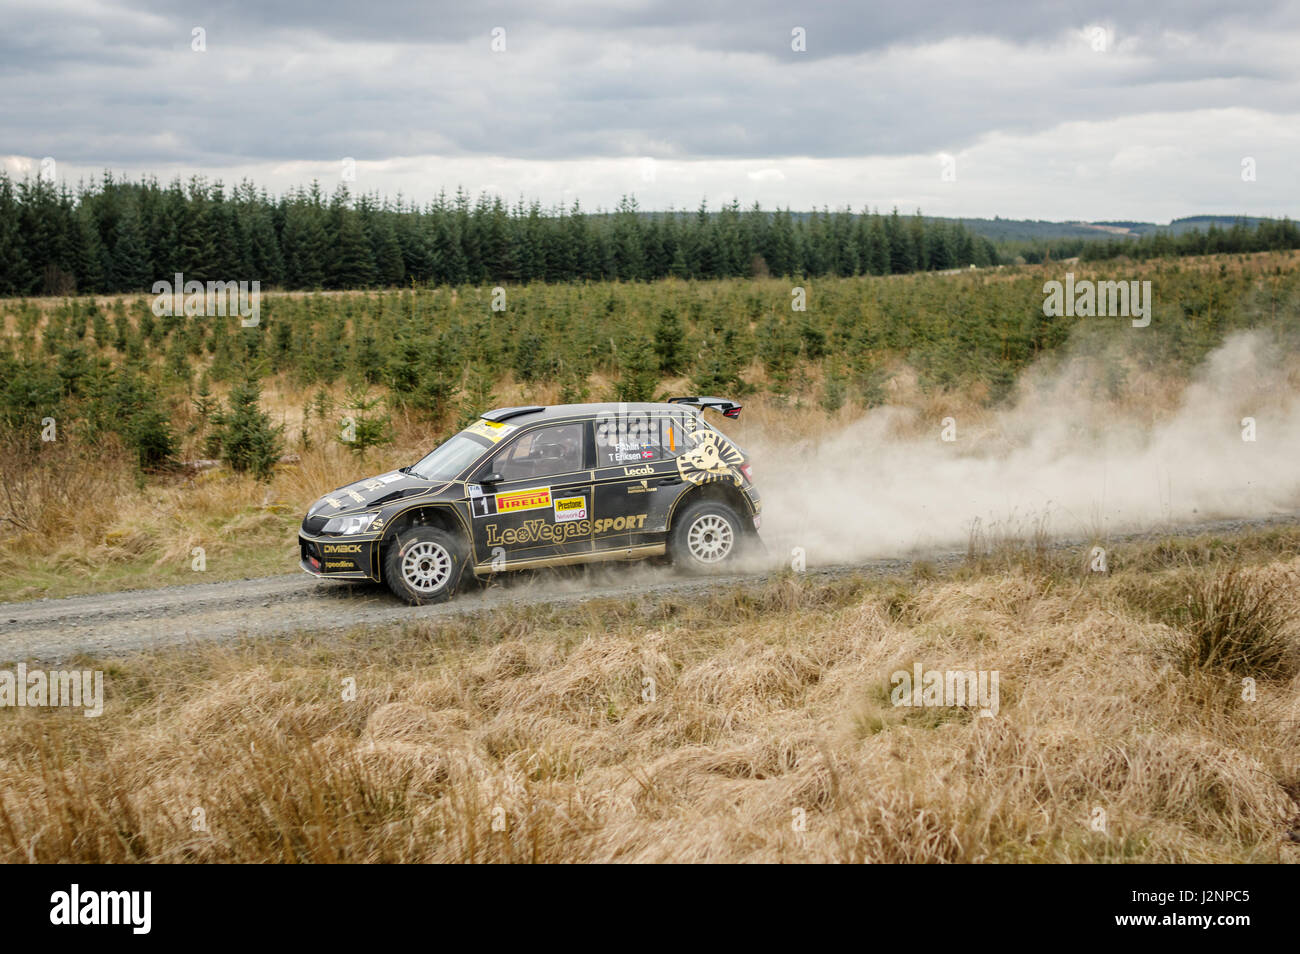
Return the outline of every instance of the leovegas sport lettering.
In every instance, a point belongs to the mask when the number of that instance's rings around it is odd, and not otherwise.
[[[497,524],[488,524],[485,528],[488,547],[549,543],[559,544],[571,539],[593,533],[597,535],[613,532],[643,529],[646,518],[645,514],[622,517],[583,520],[567,523],[549,523],[540,518],[528,520],[520,527],[501,530]]]

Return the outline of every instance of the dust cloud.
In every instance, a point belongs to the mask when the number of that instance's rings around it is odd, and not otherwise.
[[[1016,403],[1003,411],[955,413],[956,440],[941,440],[941,421],[915,421],[915,410],[879,407],[828,437],[793,447],[751,435],[746,443],[756,463],[755,478],[764,497],[764,538],[774,557],[802,546],[811,565],[901,555],[917,549],[966,546],[974,521],[1014,534],[1039,525],[1053,538],[1103,538],[1110,533],[1235,517],[1251,517],[1300,509],[1300,407],[1280,340],[1267,330],[1233,334],[1202,363],[1179,393],[1167,393],[1162,402],[1107,389],[1115,381],[1116,361],[1080,354],[1053,368],[1031,368],[1020,382]],[[900,430],[925,437],[899,438]]]

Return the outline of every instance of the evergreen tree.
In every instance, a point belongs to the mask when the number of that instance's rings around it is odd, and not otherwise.
[[[359,214],[353,210],[343,210],[335,252],[335,269],[330,281],[331,287],[346,288],[367,287],[375,282],[375,268],[370,244]]]
[[[621,402],[640,402],[653,400],[658,379],[657,369],[658,359],[652,342],[644,336],[636,336],[624,344],[619,353],[620,374],[615,383],[615,399]]]
[[[287,208],[282,244],[282,255],[284,260],[285,278],[290,287],[312,289],[322,287],[325,277],[324,266],[328,250],[328,242],[319,209],[302,201],[295,201]]]
[[[35,279],[25,254],[20,229],[21,209],[11,181],[6,173],[0,172],[0,295],[25,295],[35,286]]]
[[[269,415],[260,408],[260,383],[255,373],[250,371],[231,389],[227,408],[221,413],[217,439],[221,455],[234,470],[243,473],[250,473],[258,479],[269,479],[279,458],[283,426],[271,424]]]
[[[75,278],[77,290],[82,293],[96,292],[104,290],[103,262],[104,254],[96,224],[88,208],[83,205],[74,216],[74,226],[71,236],[70,266]]]
[[[910,235],[901,220],[897,208],[894,208],[885,223],[885,234],[888,251],[890,273],[899,274],[916,270],[915,246]]]
[[[661,312],[656,324],[654,334],[654,349],[657,359],[657,369],[664,374],[675,375],[682,371],[685,358],[685,330],[675,310],[671,308],[665,308]]]
[[[379,284],[390,287],[403,284],[406,268],[401,248],[391,216],[385,215],[377,227],[376,258],[376,271]]]
[[[133,204],[128,204],[123,210],[118,222],[109,256],[108,282],[110,290],[120,292],[145,290],[150,284],[149,266],[145,241],[138,214]]]

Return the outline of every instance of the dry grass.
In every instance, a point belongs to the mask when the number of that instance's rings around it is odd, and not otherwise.
[[[1286,833],[1300,824],[1300,678],[1260,670],[1255,701],[1242,700],[1241,675],[1217,663],[1184,670],[1168,660],[1174,629],[1155,618],[1170,592],[1245,572],[1225,565],[1143,566],[1145,552],[1113,574],[930,571],[896,580],[784,578],[688,601],[672,596],[512,609],[477,619],[143,655],[109,665],[107,711],[97,721],[63,710],[0,712],[0,861],[896,861],[1260,862],[1300,860]],[[965,708],[898,709],[890,704],[890,675],[918,661],[927,669],[998,669],[1001,711],[986,719]],[[1290,537],[1259,537],[1252,542],[1253,574],[1282,578],[1300,566]],[[1283,612],[1297,607],[1295,587],[1268,591]],[[1090,827],[1097,808],[1106,814],[1105,832]],[[1294,648],[1297,634],[1288,624],[1278,632]],[[348,678],[356,680],[356,699],[343,699]],[[208,830],[192,830],[200,808]]]

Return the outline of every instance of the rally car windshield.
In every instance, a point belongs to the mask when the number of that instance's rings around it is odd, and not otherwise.
[[[430,481],[441,481],[452,480],[479,458],[491,443],[484,439],[462,432],[445,441],[419,462],[408,468],[407,472],[422,479]]]

